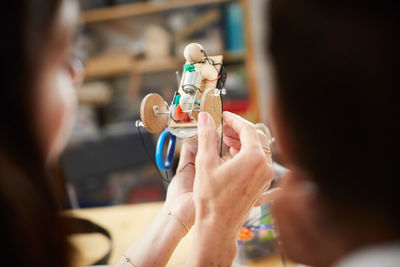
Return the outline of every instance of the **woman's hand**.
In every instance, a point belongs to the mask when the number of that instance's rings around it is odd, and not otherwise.
[[[241,145],[239,134],[231,127],[227,124],[222,125],[223,135],[223,141],[226,146],[229,147],[229,151],[231,156],[233,157],[234,156],[240,151]],[[271,152],[270,144],[270,142],[271,144],[273,139],[269,130],[265,125],[261,123],[254,125],[247,121],[243,120],[246,123],[255,127],[257,131],[259,139],[260,142],[263,148],[264,152],[269,153]]]
[[[193,199],[193,185],[195,174],[195,155],[188,146],[188,144],[184,143],[181,150],[180,155],[180,159],[175,176],[172,180],[168,188],[166,201],[165,204],[170,210],[173,213],[179,218],[190,228],[194,224],[195,212],[194,204]]]
[[[185,143],[182,148],[177,173],[170,183],[167,194],[167,198],[162,208],[158,213],[153,221],[146,230],[128,249],[125,253],[114,266],[121,267],[132,265],[127,262],[127,259],[137,266],[165,266],[179,242],[187,233],[186,227],[190,228],[194,222],[195,213],[193,199],[193,184],[195,173],[194,163],[195,159],[194,149]]]
[[[190,257],[190,265],[199,266],[217,265],[230,266],[236,251],[236,237],[239,230],[259,196],[270,184],[273,177],[273,169],[270,154],[264,152],[262,143],[267,140],[260,140],[259,134],[253,125],[240,117],[228,112],[224,112],[223,117],[226,125],[230,127],[238,136],[240,143],[240,148],[235,151],[234,158],[224,161],[218,156],[217,143],[217,135],[214,122],[211,116],[206,113],[200,113],[198,126],[199,130],[198,139],[199,145],[196,160],[196,177],[194,183],[193,196],[196,209],[196,224],[194,248]]]
[[[199,122],[199,149],[196,161],[196,178],[194,186],[194,193],[196,208],[199,207],[199,218],[203,217],[218,216],[218,220],[217,224],[222,224],[221,228],[238,231],[247,217],[249,211],[260,195],[269,186],[273,176],[273,170],[270,152],[265,152],[263,146],[268,146],[266,136],[259,133],[251,123],[236,115],[228,112],[224,112],[223,116],[225,124],[225,131],[224,138],[227,145],[231,146],[231,151],[235,156],[231,159],[223,162],[218,156],[217,146],[216,142],[217,136],[214,123],[210,115],[203,113]],[[235,147],[232,141],[233,136],[237,137]],[[229,129],[231,139],[228,140],[227,129]],[[236,222],[234,226],[232,220]]]

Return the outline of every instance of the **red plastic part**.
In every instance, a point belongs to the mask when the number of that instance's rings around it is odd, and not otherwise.
[[[183,111],[182,113],[182,109],[179,103],[176,107],[176,117],[179,118],[177,119],[181,121],[186,119],[186,115]]]

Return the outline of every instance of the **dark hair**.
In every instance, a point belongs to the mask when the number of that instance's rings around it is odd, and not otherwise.
[[[34,113],[38,82],[44,59],[48,54],[54,38],[54,26],[61,4],[63,0],[36,0],[6,1],[3,6],[6,13],[1,18],[0,36],[2,36],[1,46],[3,67],[1,72],[2,88],[0,92],[1,103],[0,108],[0,231],[4,245],[0,252],[3,265],[8,266],[68,266],[70,262],[66,237],[66,232],[59,218],[59,208],[52,183],[45,166],[45,157],[34,130],[34,124],[38,122]]]
[[[337,210],[355,214],[353,220],[361,212],[370,212],[393,224],[393,229],[400,224],[400,213],[398,197],[399,171],[397,166],[399,142],[398,109],[399,71],[399,16],[399,1],[298,0],[273,0],[269,8],[269,20],[271,31],[269,50],[273,60],[275,72],[277,104],[293,136],[293,152],[298,165],[308,172],[330,204]]]

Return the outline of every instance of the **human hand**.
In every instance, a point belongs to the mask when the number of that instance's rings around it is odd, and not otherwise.
[[[165,266],[173,252],[183,236],[187,233],[187,229],[193,225],[195,214],[193,200],[193,183],[195,172],[194,166],[189,162],[194,162],[195,154],[189,150],[189,146],[183,144],[177,173],[171,182],[168,188],[166,201],[161,209],[146,230],[142,234],[128,249],[116,264],[115,267],[123,266],[127,266],[127,256],[137,266]]]
[[[229,147],[229,152],[232,157],[236,155],[240,151],[241,145],[240,139],[238,133],[228,125],[224,124],[222,127],[223,133],[223,139],[225,146]],[[270,131],[264,124],[260,123],[254,125],[250,122],[243,119],[247,124],[252,125],[256,128],[259,138],[260,143],[263,147],[264,152],[271,153],[271,145],[274,141]]]
[[[189,227],[193,226],[195,215],[195,211],[193,199],[193,185],[195,174],[195,168],[194,164],[195,160],[195,153],[188,144],[184,143],[181,150],[180,155],[180,159],[178,165],[176,174],[169,185],[165,204],[169,207],[170,211],[179,218]]]
[[[194,201],[196,209],[196,223],[209,222],[215,230],[231,234],[236,238],[237,233],[260,195],[270,184],[273,177],[273,168],[270,153],[265,153],[262,146],[267,144],[267,140],[258,133],[253,124],[232,113],[224,112],[223,116],[225,123],[225,134],[229,129],[229,138],[224,138],[227,145],[231,146],[231,153],[234,158],[224,161],[219,158],[217,148],[217,135],[214,122],[209,114],[203,112],[199,116],[199,146],[196,161],[196,176],[194,184]],[[238,137],[234,141],[233,137]]]
[[[238,133],[231,128],[230,126],[225,124],[222,129],[223,131],[223,138],[224,144],[229,148],[229,152],[232,158],[240,151],[241,145]],[[268,127],[261,123],[259,123],[254,125],[257,130],[260,142],[263,147],[264,153],[270,154],[272,149],[271,146],[274,141],[271,132]],[[260,196],[254,206],[259,206],[273,201],[277,196],[281,189],[282,188],[276,187],[263,192]],[[250,122],[246,122],[250,124]],[[280,167],[281,169],[284,167]]]

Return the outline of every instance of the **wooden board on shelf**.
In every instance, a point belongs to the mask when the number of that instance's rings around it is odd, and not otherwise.
[[[131,72],[134,59],[130,54],[121,52],[115,53],[117,52],[111,52],[103,55],[91,58],[86,62],[85,67],[85,78],[89,78],[108,77],[117,75]]]
[[[111,53],[109,54],[91,58],[87,61],[85,69],[85,76],[87,79],[111,77],[120,75],[129,74],[141,74],[145,73],[158,72],[170,70],[180,69],[183,63],[184,63],[184,59],[174,58],[148,59],[144,59],[138,60],[134,59],[134,57],[127,53]]]
[[[85,71],[85,77],[88,79],[110,77],[127,74],[139,74],[172,70],[180,70],[185,60],[181,58],[174,57],[162,59],[147,59],[135,60],[129,53],[117,53],[119,54],[110,53],[110,54],[94,57],[89,59],[86,64]],[[244,60],[244,55],[232,55],[224,53],[224,62],[230,63]]]
[[[115,19],[152,14],[159,12],[183,8],[206,5],[211,4],[216,4],[228,2],[232,2],[235,0],[171,0],[167,1],[163,1],[151,2],[128,4],[110,7],[100,8],[92,10],[84,11],[81,16],[80,23],[90,23],[106,21]]]
[[[176,41],[183,40],[189,36],[190,36],[199,31],[201,31],[208,27],[210,25],[219,21],[221,17],[220,11],[216,9],[210,9],[209,11],[205,12],[199,16],[195,17],[191,22],[186,25],[180,30],[179,30],[173,34],[173,37]]]
[[[150,59],[149,59],[137,61],[133,64],[133,73],[144,73],[155,72],[171,70],[179,70],[181,69],[184,62],[184,59],[174,58],[170,57],[172,58]]]
[[[253,119],[253,122],[260,122],[261,115],[260,114],[261,112],[259,100],[259,95],[257,83],[257,77],[256,79],[257,71],[255,65],[256,56],[256,52],[254,49],[254,39],[253,39],[250,20],[251,20],[250,6],[250,0],[240,0],[243,7],[244,15],[245,27],[246,49],[246,55],[245,62],[248,82],[249,88],[249,94],[251,105],[251,111]]]

